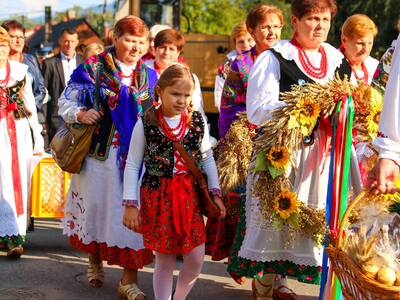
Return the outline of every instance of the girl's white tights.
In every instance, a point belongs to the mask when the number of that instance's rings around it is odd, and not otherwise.
[[[193,249],[191,252],[183,256],[183,267],[179,274],[174,295],[173,300],[184,300],[191,290],[201,271],[204,261],[205,245],[203,244]],[[153,285],[155,297],[156,300],[170,300],[171,298],[173,281],[173,272],[176,261],[176,254],[164,254],[156,252],[155,270],[153,276]]]

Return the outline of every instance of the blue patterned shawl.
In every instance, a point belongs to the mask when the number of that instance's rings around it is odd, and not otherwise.
[[[133,84],[129,87],[121,83],[121,72],[119,67],[115,62],[115,49],[111,48],[100,54],[91,57],[77,67],[71,76],[67,89],[71,89],[78,90],[78,94],[77,99],[70,99],[77,101],[78,105],[89,108],[93,106],[95,95],[95,79],[97,67],[101,66],[100,81],[100,104],[109,106],[111,113],[112,119],[116,129],[120,135],[117,159],[117,164],[122,175],[124,169],[132,132],[137,120],[143,115],[142,100],[150,101],[152,104],[153,95],[153,91],[157,81],[157,74],[140,61],[137,64],[133,80]],[[65,95],[68,94],[66,89]]]

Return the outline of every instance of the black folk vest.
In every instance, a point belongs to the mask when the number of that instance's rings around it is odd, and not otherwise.
[[[172,178],[174,169],[174,153],[173,142],[164,135],[159,127],[149,124],[144,117],[143,121],[146,144],[144,158],[144,162],[146,170],[143,180],[142,185],[155,189],[160,188],[160,181],[161,177]],[[193,156],[199,165],[201,157],[200,147],[203,139],[205,127],[201,113],[197,111],[192,113],[192,125],[181,142],[188,153]]]
[[[280,53],[273,49],[270,49],[271,53],[278,59],[280,66],[280,93],[290,91],[292,86],[306,83],[314,83],[315,81],[311,78],[306,75],[297,65],[294,60],[288,60],[284,58]],[[342,62],[339,67],[338,66],[334,74],[338,73],[341,79],[344,79],[345,75],[347,75],[349,79],[351,75],[351,67],[347,61],[343,56]]]

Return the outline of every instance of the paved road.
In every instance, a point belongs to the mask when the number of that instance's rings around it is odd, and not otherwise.
[[[62,234],[59,220],[42,220],[35,220],[35,231],[28,234],[25,250],[25,254],[21,260],[11,261],[7,259],[4,252],[0,252],[0,300],[15,300],[19,299],[28,300],[73,300],[83,299],[92,300],[118,299],[116,289],[122,269],[114,266],[105,266],[105,285],[99,289],[94,289],[89,286],[85,276],[87,260],[84,254],[73,250],[68,244],[66,239]],[[251,299],[251,291],[250,280],[243,286],[236,285],[226,273],[226,265],[222,262],[214,262],[207,259],[199,279],[188,298],[196,300],[204,299],[223,300],[234,299],[240,300]],[[317,300],[318,287],[290,281],[290,286],[300,295],[299,300]],[[153,265],[149,265],[140,272],[140,286],[147,295],[149,300],[154,299],[152,289],[152,281]],[[178,261],[177,270],[181,267]],[[175,280],[177,272],[175,270]]]

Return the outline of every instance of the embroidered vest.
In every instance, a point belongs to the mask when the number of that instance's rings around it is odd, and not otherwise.
[[[98,160],[105,161],[108,157],[111,145],[114,137],[115,131],[115,127],[113,123],[109,107],[106,105],[102,105],[102,109],[104,114],[97,124],[94,132],[92,136],[92,140],[91,145],[89,149],[88,155],[97,159]]]
[[[173,143],[171,140],[164,136],[161,130],[158,126],[151,125],[147,122],[143,118],[144,132],[146,143],[144,159],[144,163],[146,169],[143,180],[142,185],[155,189],[160,188],[160,178],[165,177],[172,178],[174,169],[174,154]],[[199,164],[201,157],[200,148],[204,134],[205,126],[200,112],[195,111],[192,115],[192,127],[190,127],[183,140],[182,143],[186,151],[194,157]]]
[[[271,53],[278,59],[280,66],[280,93],[290,91],[293,85],[301,85],[307,83],[314,83],[315,81],[306,75],[297,65],[294,60],[288,60],[282,57],[281,53],[280,53],[273,49],[270,49]],[[343,56],[342,62],[339,67],[335,70],[335,74],[338,73],[343,80],[346,74],[348,79],[350,78],[351,72],[351,68],[346,59]],[[312,145],[314,142],[314,130],[311,135],[303,138],[303,145],[306,146]],[[318,128],[319,120],[314,129]]]
[[[23,89],[26,83],[25,77],[22,81],[17,81],[12,87],[7,87],[3,90],[6,94],[4,99],[0,99],[0,118],[5,117],[10,112],[6,109],[14,104],[17,107],[11,111],[13,116],[15,120],[31,117],[31,113],[26,106],[23,99]]]
[[[286,92],[291,90],[291,85],[297,85],[307,83],[314,83],[315,81],[309,77],[304,73],[301,70],[297,65],[294,60],[288,60],[282,57],[281,53],[280,53],[273,49],[270,49],[271,53],[278,59],[280,66],[280,92]],[[351,72],[351,68],[346,59],[344,57],[341,64],[335,71],[335,75],[337,71],[342,80],[346,74],[350,79]]]

